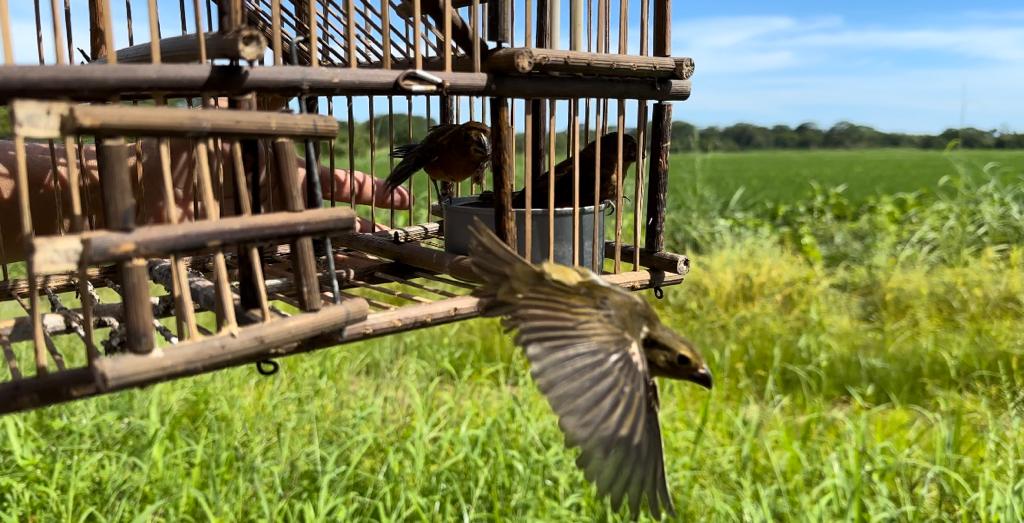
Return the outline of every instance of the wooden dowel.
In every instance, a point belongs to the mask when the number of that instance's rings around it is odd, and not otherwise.
[[[159,65],[162,61],[162,50],[161,41],[159,37],[159,17],[157,0],[148,0],[148,14],[150,38],[150,44],[144,44],[149,47],[149,51],[148,62]],[[129,55],[122,57],[117,58],[122,61],[130,61]],[[195,47],[190,45],[190,49]]]
[[[672,105],[665,103],[655,103],[653,111],[649,163],[649,175],[646,217],[645,244],[646,249],[653,252],[659,252],[664,250],[664,238],[665,216],[667,205],[669,158],[672,118]]]
[[[340,304],[327,307],[317,312],[297,315],[243,328],[235,335],[223,335],[178,345],[174,349],[162,353],[159,358],[128,355],[122,355],[101,360],[94,366],[96,381],[102,391],[138,386],[208,372],[240,363],[252,361],[274,355],[280,347],[289,345],[337,331],[350,324],[365,319],[368,313],[368,304],[362,299],[347,299]]]
[[[407,94],[397,82],[403,70],[360,69],[351,71],[334,68],[289,68],[267,67],[245,68],[204,64],[133,65],[57,68],[50,66],[0,66],[0,101],[21,97],[96,100],[119,94],[163,92],[168,95],[183,96],[204,92],[211,96],[237,95],[257,91],[286,95],[297,93],[303,89],[310,94],[333,96]],[[657,101],[684,100],[690,96],[691,84],[689,80],[626,78],[523,76],[438,71],[433,73],[448,84],[447,94],[465,96],[500,96],[510,98],[536,97],[561,99],[595,97],[615,99],[641,99]]]
[[[311,237],[305,235],[296,237],[291,244],[291,257],[300,304],[303,310],[309,311],[321,309],[322,304],[317,277],[317,268]],[[289,140],[281,138],[274,140],[274,154],[276,161],[276,172],[279,183],[278,188],[284,197],[285,210],[294,213],[302,212],[305,208],[301,191],[301,182],[297,170],[297,159],[293,143]],[[354,220],[354,211],[350,211],[349,217]]]
[[[209,32],[204,34],[205,39],[200,39],[196,33],[171,37],[159,40],[161,56],[161,61],[165,63],[187,63],[199,61],[202,55],[199,46],[201,42],[205,42],[205,56],[209,59],[217,59],[255,61],[264,55],[267,45],[266,39],[260,31],[252,28],[243,28],[235,32],[229,33]],[[149,42],[117,50],[117,62],[125,64],[160,63],[153,59],[153,42]],[[90,62],[90,65],[101,65],[106,63],[105,57]]]
[[[547,176],[547,210],[548,232],[548,256],[547,261],[555,262],[555,242],[554,211],[555,205],[554,176]],[[548,129],[548,148],[547,152],[548,164],[547,173],[555,173],[555,128],[556,102],[550,99],[549,103],[547,131]]]
[[[171,255],[170,260],[172,271],[173,283],[170,290],[176,301],[176,320],[178,328],[178,338],[183,339],[191,339],[199,336],[191,295],[187,289],[188,274],[184,261],[178,257]],[[176,225],[179,221],[177,214],[178,209],[173,186],[169,141],[165,138],[161,138],[158,142],[158,149],[160,158],[162,186],[166,223],[172,226]]]
[[[218,321],[218,328],[232,330],[236,328],[237,324],[232,295],[230,291],[230,280],[226,265],[226,260],[222,250],[217,249],[214,255],[214,276],[218,298],[218,306],[216,310]],[[198,139],[195,150],[198,169],[198,189],[207,221],[216,222],[220,220],[220,209],[219,202],[215,200],[209,164],[209,153],[206,139]]]
[[[82,262],[94,265],[129,260],[133,258],[153,258],[176,254],[187,254],[210,251],[231,245],[269,242],[299,236],[316,236],[354,230],[355,214],[351,209],[336,207],[293,212],[281,212],[252,216],[248,215],[184,223],[143,226],[128,232],[102,231],[76,235],[41,237],[32,240],[38,275],[57,274],[74,271]]]
[[[36,102],[42,111],[66,112],[67,117],[60,120],[60,134],[90,134],[100,136],[120,134],[167,137],[171,136],[188,137],[230,136],[235,137],[298,137],[327,138],[337,136],[337,121],[326,115],[299,115],[274,112],[240,111],[199,111],[183,108],[112,105],[73,105],[56,102]]]
[[[88,6],[89,10],[90,44],[90,59],[95,60],[106,55],[107,51],[107,41],[106,28],[108,25],[104,22],[109,16],[107,0],[89,0]]]
[[[512,2],[509,0],[493,0],[487,3],[487,36],[489,40],[503,44],[510,44],[512,37],[512,29],[511,14]]]
[[[2,38],[2,45],[4,53],[4,64],[11,65],[15,63],[14,59],[11,32],[11,28],[8,5],[8,0],[0,0],[0,38]]]
[[[594,169],[592,174],[593,180],[593,186],[592,203],[596,209],[600,209],[601,199],[601,171],[602,155],[601,148],[602,140],[598,138],[595,142]],[[604,232],[603,227],[603,216],[601,212],[594,212],[593,217],[593,232],[592,245],[599,245],[600,239]],[[599,137],[603,136],[601,127],[601,123],[606,116],[603,111],[607,104],[607,102],[595,104],[597,113],[595,120],[595,136]],[[592,252],[591,269],[600,275],[603,271],[601,264],[601,252],[595,248]]]
[[[471,281],[479,281],[470,264],[468,257],[449,254],[442,251],[412,243],[400,244],[375,235],[349,233],[340,235],[335,237],[341,246],[388,259],[425,270],[438,273],[446,273],[461,279]]]
[[[60,9],[58,0],[51,0],[51,8],[50,10],[52,23],[53,37],[55,51],[56,63],[62,65],[68,63],[65,56],[65,51],[62,45],[63,35],[63,28],[61,24],[61,20],[59,15]]]
[[[536,72],[550,73],[583,74],[599,76],[657,78],[686,80],[690,78],[694,71],[693,59],[686,57],[675,58],[669,57],[642,57],[626,55],[613,55],[598,53],[530,48],[509,48],[494,51],[488,58],[485,68],[488,72],[526,74]]]
[[[267,293],[259,251],[255,245],[250,245],[240,250],[239,261],[239,275],[240,295],[243,307],[252,308],[251,298],[255,297],[256,303],[259,307],[264,321],[269,321],[270,315]],[[246,177],[246,171],[242,155],[242,148],[240,142],[236,140],[231,143],[233,167],[235,197],[241,218],[251,220],[252,206],[248,199],[249,193]]]
[[[684,255],[660,251],[651,251],[645,248],[637,250],[633,245],[623,244],[621,247],[621,251],[624,256],[630,258],[639,256],[639,264],[649,269],[670,272],[682,275],[686,275],[689,271],[690,267],[690,261],[688,257]],[[606,257],[610,257],[614,256],[615,246],[614,242],[605,242],[604,252]]]
[[[356,56],[355,29],[355,4],[354,0],[346,0],[345,17],[346,15],[346,30],[345,34],[346,40],[346,58],[347,64],[350,69],[356,69],[358,65],[358,61]]]
[[[128,150],[124,138],[112,137],[101,140],[97,146],[97,157],[103,201],[105,224],[110,230],[129,232],[135,228],[136,204],[132,189],[131,174],[128,170]],[[144,261],[130,259],[119,264],[119,272],[122,291],[122,299],[125,309],[126,342],[129,350],[136,353],[148,353],[153,349],[152,312],[148,305],[149,291],[149,283]]]
[[[491,144],[492,152],[491,167],[495,197],[494,204],[495,229],[498,237],[508,245],[515,249],[517,244],[515,218],[512,207],[512,194],[514,187],[514,181],[512,147],[513,135],[509,120],[509,111],[507,99],[494,97],[490,99],[491,128]]]
[[[316,5],[318,0],[308,0],[307,8],[308,16],[307,23],[309,27],[309,49],[310,57],[309,62],[311,67],[318,67],[320,63],[320,59],[318,55],[318,49],[319,37],[317,9]]]
[[[580,239],[580,170],[579,155],[580,147],[579,136],[580,132],[579,125],[579,100],[570,101],[570,131],[569,142],[572,159],[572,265],[577,267],[580,263],[580,255],[579,251]],[[594,213],[600,213],[599,209],[595,208]]]
[[[282,43],[281,8],[281,0],[271,0],[271,19],[272,43],[274,54],[274,65],[279,66],[283,64],[284,52]]]
[[[15,134],[14,138],[15,156],[17,172],[16,177],[19,214],[22,236],[27,245],[34,236],[34,229],[31,216],[30,197],[30,192],[25,144],[25,138],[19,134]],[[38,280],[35,275],[33,265],[30,258],[27,275],[30,297],[30,305],[29,312],[32,319],[36,369],[37,375],[45,375],[48,371],[44,333],[42,329],[38,295]],[[15,118],[17,118],[17,108],[13,107]],[[31,252],[27,247],[26,251]]]
[[[671,0],[654,0],[654,27],[653,31],[654,37],[653,56],[669,56],[671,52],[671,27],[672,23],[671,8]]]
[[[637,144],[637,155],[635,173],[634,193],[632,198],[633,206],[633,242],[636,246],[641,244],[642,225],[642,208],[645,184],[644,171],[646,156],[646,149],[647,105],[646,101],[638,101],[636,136]],[[634,252],[632,259],[633,270],[637,270],[641,262],[638,252]]]
[[[198,35],[197,41],[198,61],[202,63],[206,62],[207,58],[207,49],[206,34],[203,27],[203,17],[200,8],[200,0],[193,0],[194,21],[196,34]]]
[[[617,145],[616,168],[615,211],[615,233],[614,235],[616,248],[614,254],[614,260],[613,269],[615,273],[621,272],[621,257],[623,210],[623,185],[625,174],[625,167],[623,155],[624,151],[625,101],[619,100],[617,110]]]
[[[532,156],[534,148],[533,121],[533,109],[535,104],[533,100],[524,100],[524,191],[525,201],[524,224],[524,258],[532,262],[533,214],[533,160]]]
[[[442,4],[443,14],[443,50],[444,72],[452,72],[452,8],[452,0],[443,0]]]

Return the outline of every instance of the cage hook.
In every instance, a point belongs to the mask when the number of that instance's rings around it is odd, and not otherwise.
[[[258,373],[264,376],[271,376],[277,373],[280,369],[280,365],[276,361],[272,360],[261,360],[256,363]]]
[[[447,87],[446,82],[441,78],[435,75],[420,69],[412,69],[401,72],[395,83],[402,89],[414,93],[430,93],[437,92],[440,88],[443,92]]]

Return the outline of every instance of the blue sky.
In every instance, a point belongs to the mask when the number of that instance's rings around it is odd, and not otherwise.
[[[1024,1],[967,2],[903,0],[818,1],[796,0],[755,1],[749,0],[676,0],[673,12],[673,55],[693,56],[697,65],[692,99],[676,105],[675,116],[702,125],[727,125],[741,120],[766,125],[812,121],[825,126],[847,119],[891,131],[936,132],[963,124],[984,128],[1024,130]],[[17,61],[32,64],[36,59],[32,2],[10,2]],[[87,1],[72,0],[76,44],[85,48]],[[177,1],[161,1],[162,26],[178,31]],[[145,1],[134,0],[137,41],[147,41]],[[124,20],[124,2],[113,1],[114,20]],[[49,27],[48,2],[44,2],[43,25]],[[564,1],[562,23],[568,23],[568,3]],[[127,44],[125,32],[120,30],[118,45]],[[631,11],[635,11],[640,1],[630,0]],[[630,27],[631,40],[635,40],[636,27]],[[559,39],[568,41],[567,29]]]
[[[933,132],[963,123],[979,127],[1024,130],[1024,2],[969,2],[898,0],[752,2],[735,0],[712,2],[687,2],[685,17],[678,11],[673,23],[673,53],[693,56],[697,64],[693,98],[675,109],[681,117],[703,124],[726,124],[741,120],[764,124],[812,121],[827,125],[843,118],[889,130]]]

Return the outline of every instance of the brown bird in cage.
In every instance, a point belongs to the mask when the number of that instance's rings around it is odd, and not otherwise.
[[[403,159],[389,175],[385,182],[385,191],[391,192],[408,180],[420,169],[424,170],[433,181],[437,194],[441,194],[438,181],[458,183],[471,178],[476,183],[483,184],[483,173],[490,161],[491,153],[489,136],[491,131],[487,125],[473,120],[462,124],[444,124],[432,127],[421,143],[397,147],[391,156]]]
[[[646,496],[650,513],[657,519],[663,510],[674,513],[666,479],[658,414],[659,404],[655,376],[690,381],[710,390],[713,378],[700,353],[691,343],[661,322],[653,309],[643,298],[607,283],[589,270],[550,263],[530,264],[497,238],[493,233],[478,220],[471,226],[470,253],[471,266],[484,283],[473,292],[482,300],[482,316],[503,317],[502,324],[509,331],[516,330],[515,342],[524,348],[531,365],[531,375],[559,418],[568,445],[582,448],[576,463],[602,495],[608,495],[616,511],[626,498],[633,516],[638,515],[642,497]]]
[[[601,159],[599,175],[599,201],[614,200],[617,183],[618,161],[618,132],[610,132],[600,138]],[[598,143],[596,139],[579,151],[579,200],[581,205],[592,205],[594,201],[595,178],[594,174]],[[569,207],[573,205],[573,176],[574,158],[570,157],[555,165],[554,187],[555,207]],[[532,186],[532,208],[546,208],[548,204],[548,195],[549,173],[544,172]],[[627,170],[629,166],[637,160],[637,141],[632,135],[623,134],[623,171]],[[513,208],[524,208],[526,200],[524,190],[513,194]]]

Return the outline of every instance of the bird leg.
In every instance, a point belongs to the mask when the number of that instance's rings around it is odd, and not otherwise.
[[[449,202],[450,196],[442,193],[438,180],[431,179],[435,189],[438,199],[440,205],[443,213],[445,208]]]

